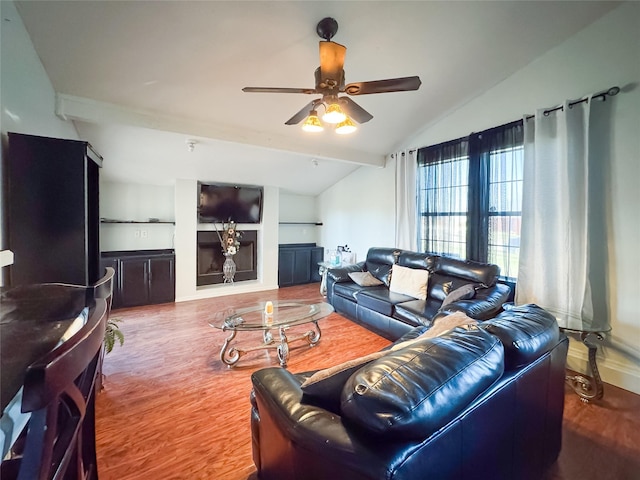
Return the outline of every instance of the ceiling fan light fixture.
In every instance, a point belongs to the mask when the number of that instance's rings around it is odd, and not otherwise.
[[[324,128],[317,115],[317,111],[312,109],[309,115],[302,126],[302,130],[306,132],[317,133],[315,132],[320,132],[324,130]]]
[[[346,117],[345,120],[337,125],[335,131],[338,134],[343,135],[352,133],[356,131],[357,127],[353,121],[348,117]]]
[[[345,121],[347,117],[340,106],[336,103],[331,103],[327,108],[325,113],[322,118],[322,120],[328,123],[333,124],[337,124]]]

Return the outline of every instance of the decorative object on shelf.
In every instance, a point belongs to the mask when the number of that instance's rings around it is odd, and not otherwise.
[[[355,256],[349,249],[348,245],[340,246],[340,245],[334,250],[327,250],[326,257],[329,264],[334,267],[338,267],[343,265],[355,263]]]
[[[224,253],[225,259],[223,266],[223,273],[224,283],[233,283],[236,271],[236,265],[233,259],[233,254],[228,253]]]
[[[223,224],[222,236],[214,222],[214,227],[221,243],[222,251],[225,258],[223,265],[223,273],[224,283],[233,283],[236,271],[236,265],[232,257],[237,253],[240,247],[240,238],[243,234],[237,230],[237,224],[229,218],[229,221]]]

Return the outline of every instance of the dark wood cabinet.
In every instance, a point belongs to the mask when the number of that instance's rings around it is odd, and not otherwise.
[[[279,261],[278,282],[279,286],[288,286],[320,281],[318,273],[318,262],[322,262],[324,255],[324,249],[313,244],[285,244],[279,246]]]
[[[122,258],[120,261],[120,296],[123,307],[145,305],[149,303],[149,259],[139,258]]]
[[[164,256],[149,259],[149,303],[154,304],[172,302],[175,300],[175,260],[174,256],[169,257]]]
[[[171,302],[175,301],[175,256],[172,251],[138,251],[136,252],[105,252],[101,261],[102,267],[111,266],[116,270],[116,278],[114,290],[113,308],[128,307]]]
[[[104,273],[99,267],[100,258],[99,235],[99,169],[102,164],[102,159],[87,142],[52,138],[14,133],[8,133],[7,190],[7,226],[9,247],[14,253],[14,263],[10,268],[10,285],[56,282],[83,285],[94,284]]]

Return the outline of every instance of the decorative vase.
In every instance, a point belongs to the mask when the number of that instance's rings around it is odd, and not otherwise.
[[[233,254],[224,253],[225,259],[223,266],[223,273],[224,283],[233,283],[236,270],[236,265],[233,259]]]

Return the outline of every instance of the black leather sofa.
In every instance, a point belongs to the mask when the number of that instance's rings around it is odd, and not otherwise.
[[[327,300],[337,312],[389,339],[395,340],[416,326],[430,326],[446,297],[445,287],[454,290],[466,284],[473,284],[478,288],[473,298],[454,302],[446,305],[446,311],[461,311],[473,318],[482,320],[495,316],[509,296],[511,290],[506,284],[497,283],[500,270],[497,265],[466,261],[440,256],[389,248],[370,248],[364,262],[341,268],[329,269],[327,273]],[[391,269],[394,264],[415,269],[424,269],[429,271],[428,292],[426,300],[418,300],[409,296],[389,291]],[[382,281],[384,285],[364,287],[353,282],[348,273],[368,271],[375,277]]]
[[[328,479],[463,480],[515,480],[540,479],[557,458],[560,450],[564,396],[564,371],[568,342],[549,313],[533,304],[511,309],[467,329],[457,328],[436,338],[416,341],[408,347],[392,351],[360,368],[338,387],[340,402],[337,409],[305,394],[300,385],[313,373],[293,374],[282,368],[266,368],[253,373],[252,414],[253,456],[260,480]],[[414,337],[428,328],[416,328],[403,338]]]

